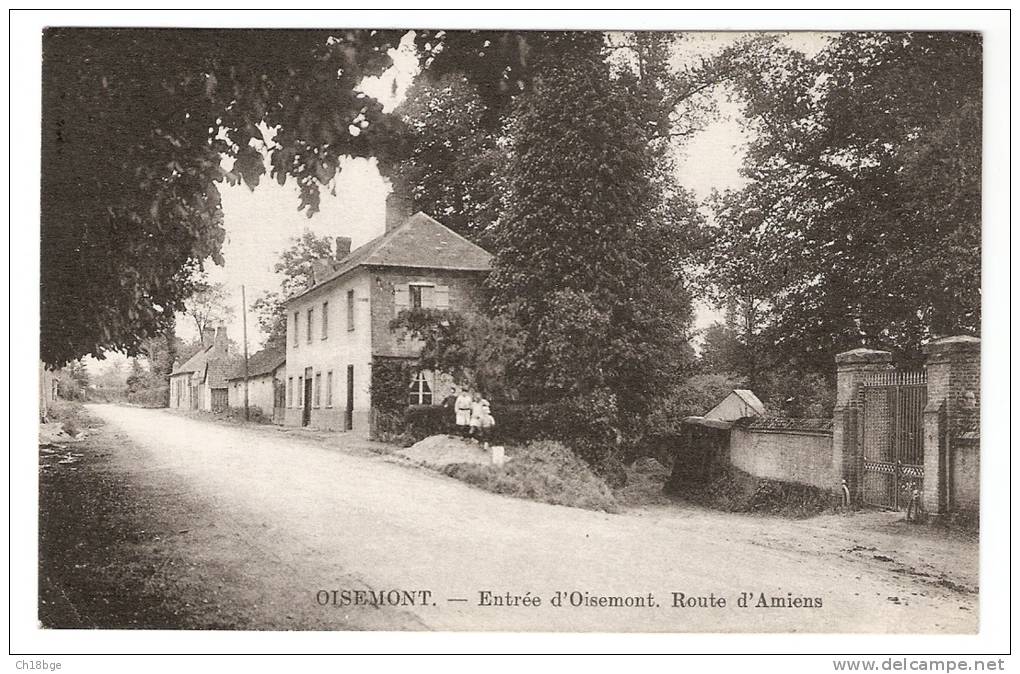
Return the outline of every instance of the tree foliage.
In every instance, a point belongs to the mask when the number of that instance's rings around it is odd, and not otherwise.
[[[396,111],[404,125],[407,157],[393,169],[392,175],[409,187],[415,209],[431,214],[453,230],[484,246],[487,230],[496,219],[496,176],[498,167],[505,159],[505,150],[499,141],[499,131],[491,129],[486,123],[487,109],[474,84],[458,73],[450,73],[439,78],[421,77],[408,91],[406,100]]]
[[[601,34],[565,33],[532,38],[532,84],[517,100],[510,129],[510,156],[503,173],[503,206],[497,228],[495,268],[489,280],[497,309],[511,312],[525,331],[525,354],[520,364],[526,397],[534,400],[587,399],[600,416],[609,415],[616,423],[645,414],[651,399],[677,373],[690,316],[690,299],[677,274],[684,247],[675,222],[661,217],[663,200],[651,138],[645,100],[636,94],[637,80],[613,77],[607,64]]]
[[[217,328],[218,324],[228,322],[234,316],[234,310],[230,303],[230,296],[224,283],[209,283],[202,280],[185,303],[185,314],[194,323],[199,335],[199,340],[203,346],[210,346],[206,342],[206,331]]]
[[[281,292],[266,292],[255,299],[251,305],[262,333],[267,336],[266,347],[282,347],[286,346],[287,320],[285,302],[287,298],[308,288],[312,283],[315,272],[316,261],[326,258],[335,259],[337,253],[334,239],[327,236],[318,236],[311,230],[306,228],[301,235],[291,239],[291,246],[281,252],[273,268],[275,273],[282,275]]]
[[[300,236],[291,239],[291,246],[280,252],[278,261],[273,266],[274,273],[283,274],[282,289],[284,296],[289,296],[306,290],[313,283],[315,270],[315,261],[326,258],[334,259],[336,255],[335,242],[331,237],[316,235],[311,229],[305,229]]]
[[[744,189],[720,195],[713,206],[717,223],[707,267],[712,284],[722,299],[738,302],[745,320],[773,355],[819,372],[830,368],[834,352],[864,344],[916,353],[923,339],[947,334],[976,332],[980,324],[981,36],[967,33],[845,33],[812,58],[775,40],[761,40],[734,60],[740,64],[732,83],[755,133],[743,169],[750,182]]]
[[[512,369],[523,355],[524,336],[519,326],[507,316],[488,316],[484,314],[427,308],[403,310],[391,323],[391,329],[403,331],[411,338],[423,342],[417,367],[421,369],[447,373],[460,385],[482,390],[491,398],[505,401],[514,398],[517,393]]]
[[[220,264],[224,234],[218,184],[242,182],[254,189],[266,172],[282,184],[291,175],[300,187],[300,207],[314,213],[318,204],[318,188],[333,181],[342,156],[377,157],[386,162],[396,150],[391,120],[378,102],[356,89],[364,77],[379,74],[392,62],[386,51],[400,39],[399,31],[294,31],[111,29],[55,29],[45,31],[43,73],[41,347],[43,360],[56,365],[88,353],[101,357],[107,349],[136,353],[142,339],[165,331],[193,289],[190,277],[208,258]]]

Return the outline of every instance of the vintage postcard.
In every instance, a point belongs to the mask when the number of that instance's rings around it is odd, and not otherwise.
[[[977,635],[986,588],[980,569],[982,482],[982,228],[985,35],[974,29],[805,30],[601,29],[324,26],[308,15],[307,28],[47,25],[42,30],[38,410],[38,630],[139,630]]]

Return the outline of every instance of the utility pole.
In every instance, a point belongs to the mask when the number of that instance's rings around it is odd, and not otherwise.
[[[242,290],[242,312],[244,364],[244,370],[245,374],[244,381],[244,412],[245,420],[249,421],[249,366],[248,353],[247,330],[247,309],[245,291],[245,287],[242,283],[241,292]]]

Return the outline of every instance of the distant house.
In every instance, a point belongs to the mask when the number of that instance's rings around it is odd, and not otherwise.
[[[217,412],[227,409],[228,405],[227,375],[232,372],[238,361],[237,356],[230,355],[229,350],[226,328],[222,325],[214,331],[210,329],[204,334],[204,342],[210,345],[195,354],[181,365],[176,365],[170,374],[170,408],[183,409],[192,409]]]
[[[285,366],[286,360],[286,349],[282,347],[264,349],[250,356],[247,369],[248,393],[248,408],[257,408],[266,416],[272,416],[275,423],[283,423],[283,411],[284,403],[282,395],[286,374]],[[246,374],[243,358],[228,377],[228,403],[231,408],[243,408],[245,403],[245,382]],[[280,411],[278,420],[274,412],[278,407]]]
[[[406,217],[388,207],[385,233],[350,253],[350,239],[338,239],[338,258],[318,261],[313,285],[286,301],[288,324],[286,363],[286,425],[353,431],[367,435],[371,423],[371,365],[381,359],[416,359],[421,345],[390,330],[390,322],[401,310],[416,307],[461,310],[477,307],[481,301],[481,283],[491,267],[491,255],[422,212]],[[408,403],[438,404],[449,392],[451,384],[430,372],[419,372],[408,384]]]

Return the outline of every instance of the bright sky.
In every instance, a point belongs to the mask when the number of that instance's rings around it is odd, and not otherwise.
[[[236,314],[227,329],[230,337],[241,344],[241,286],[245,285],[248,304],[265,291],[279,291],[280,278],[271,270],[280,252],[290,246],[290,240],[307,228],[321,236],[351,236],[354,248],[382,233],[388,186],[379,175],[374,160],[348,160],[336,180],[336,197],[323,187],[319,212],[310,218],[298,210],[298,190],[291,180],[284,187],[267,178],[252,192],[245,187],[220,185],[227,237],[224,249],[225,266],[207,265],[210,280],[224,282],[232,296]],[[726,99],[721,90],[713,94],[720,115],[683,145],[677,179],[702,200],[714,191],[740,187],[743,180],[739,174],[747,137],[742,127],[739,105]],[[418,67],[410,40],[405,38],[400,49],[393,52],[394,66],[381,77],[366,81],[361,88],[391,109],[401,101]],[[677,63],[718,52],[742,37],[745,33],[689,32],[674,59]],[[789,33],[783,41],[812,55],[824,45],[826,35],[821,33]],[[705,328],[721,316],[712,308],[698,303],[696,307],[695,328]],[[264,340],[252,315],[248,315],[249,352],[257,351]],[[196,337],[192,324],[178,318],[178,333],[185,338]]]

